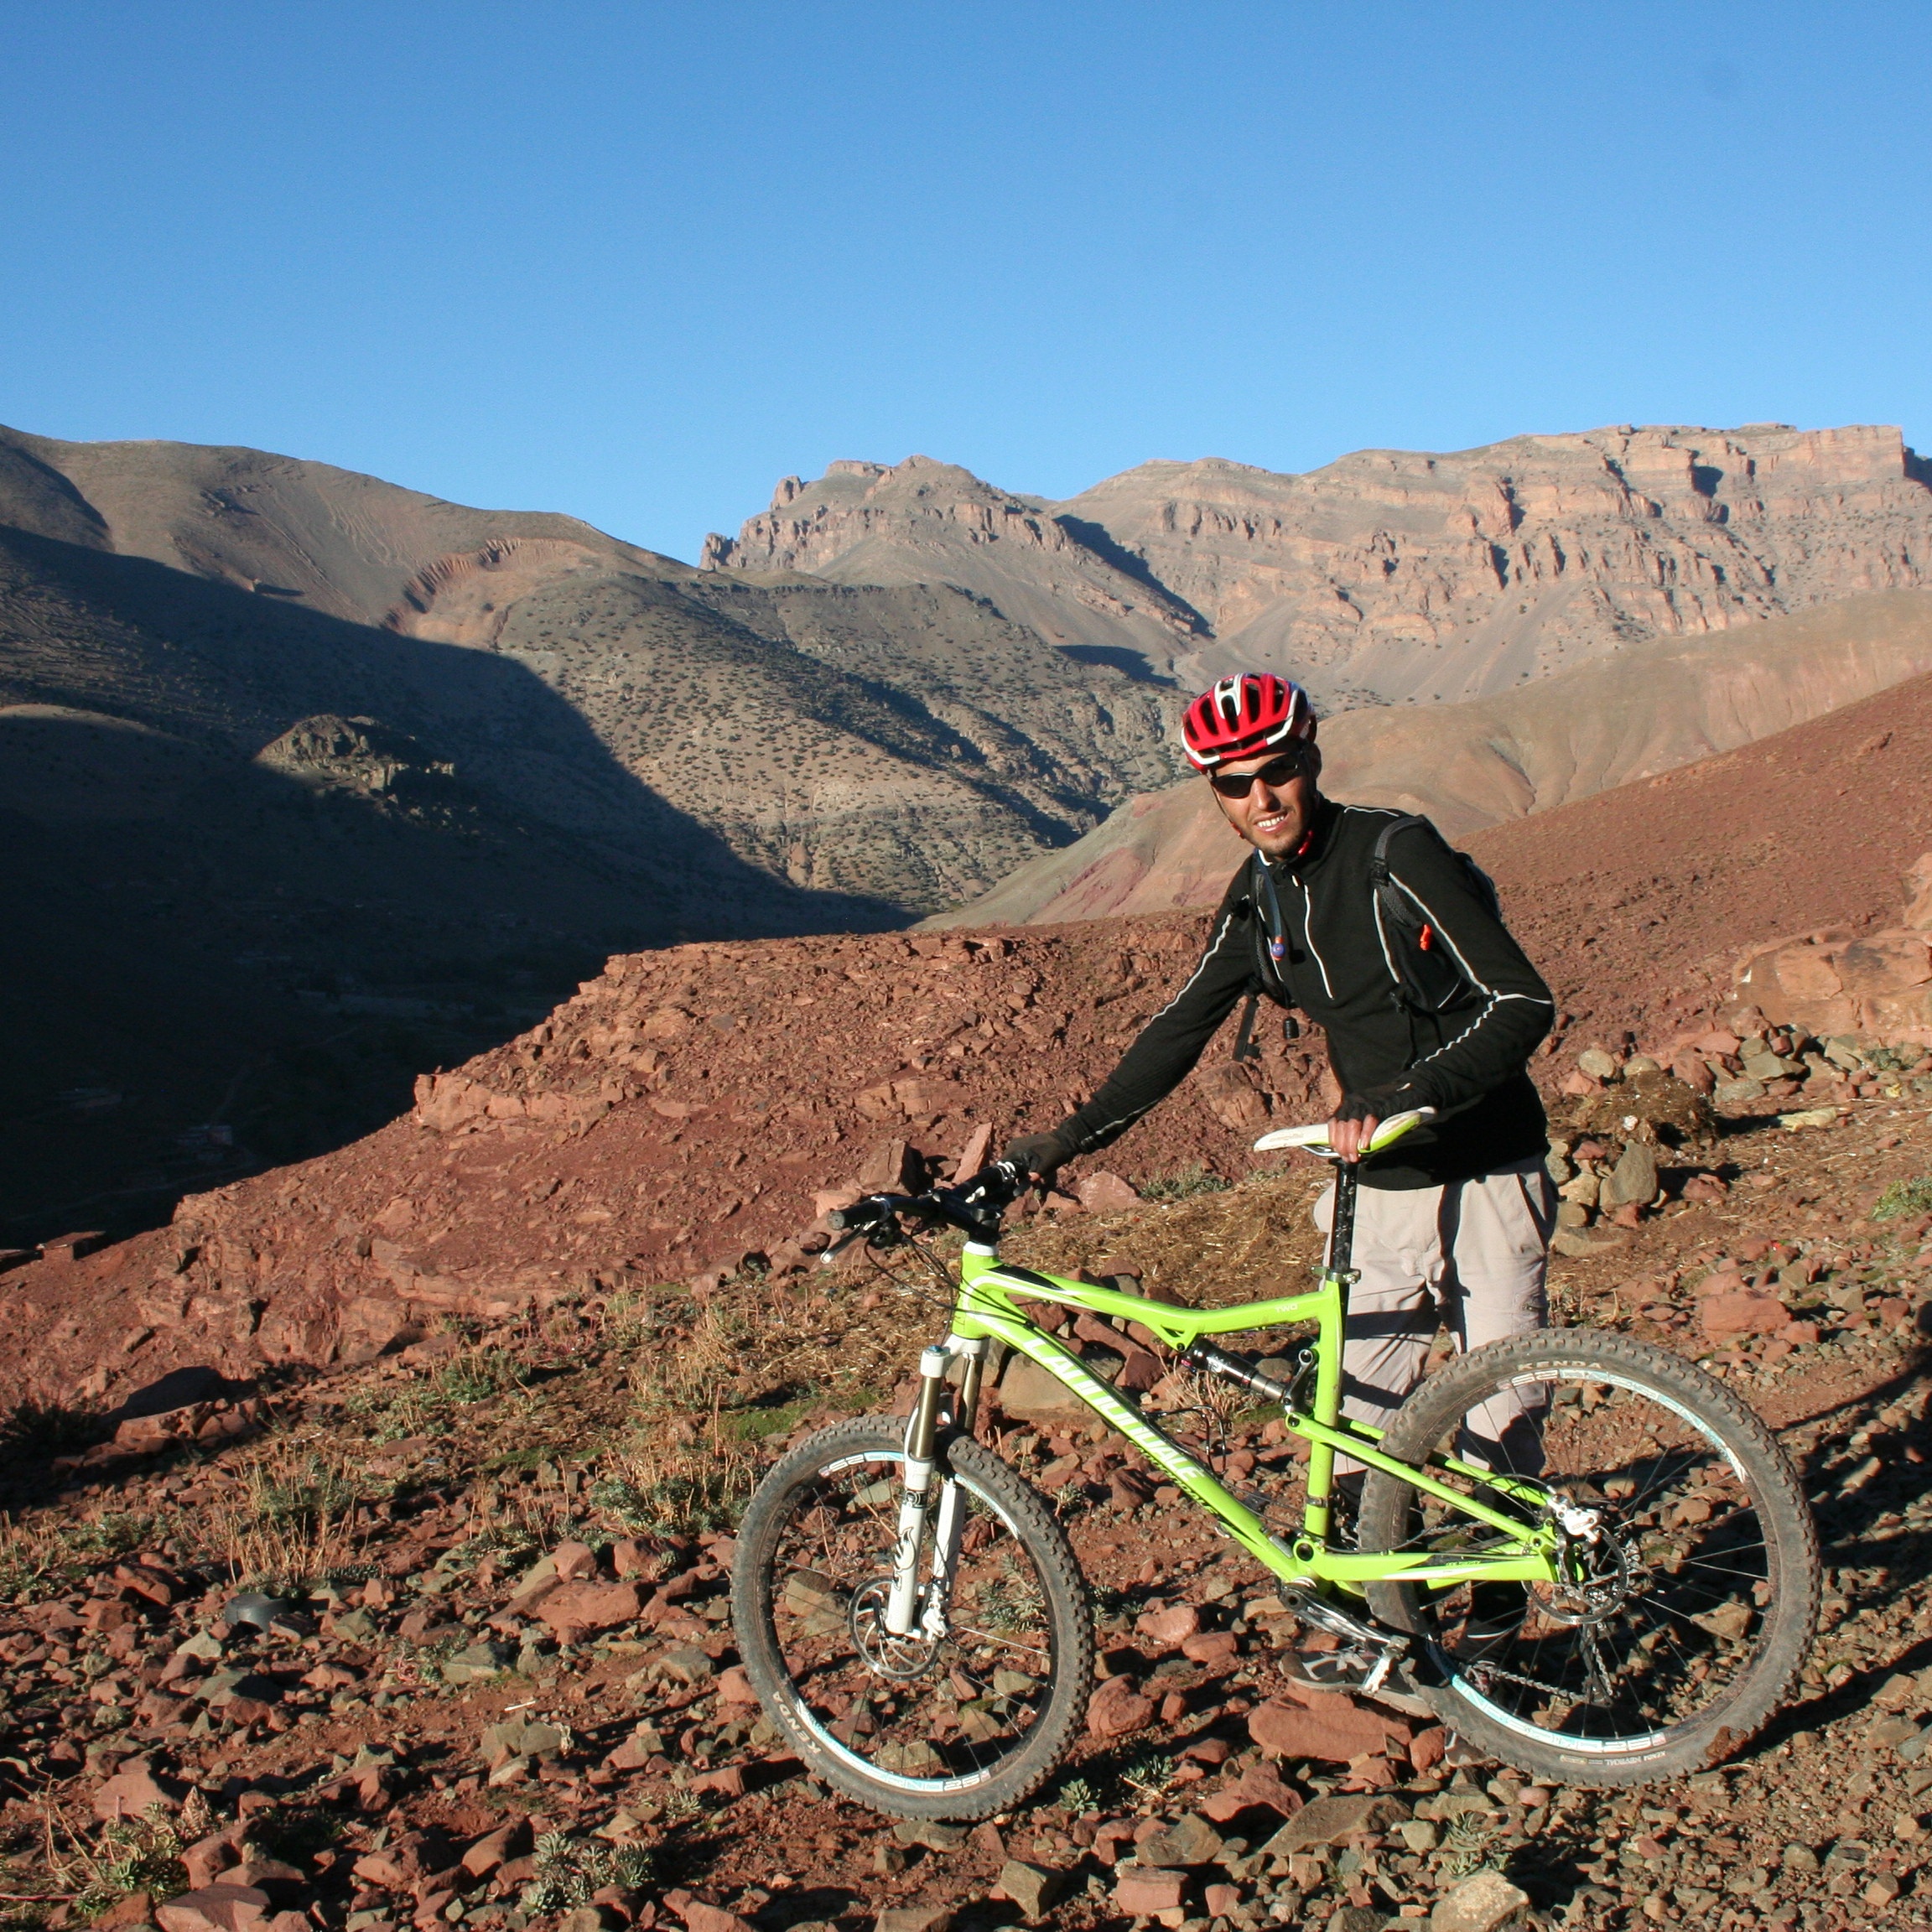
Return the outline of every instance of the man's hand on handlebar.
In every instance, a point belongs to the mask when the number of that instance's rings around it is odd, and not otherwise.
[[[1057,1130],[1020,1137],[1008,1144],[1002,1159],[1051,1187],[1060,1166],[1074,1157],[1076,1149]]]

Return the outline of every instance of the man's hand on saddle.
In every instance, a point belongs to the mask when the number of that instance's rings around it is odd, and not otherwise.
[[[1344,1162],[1355,1163],[1383,1120],[1417,1105],[1414,1088],[1405,1082],[1374,1086],[1345,1093],[1328,1124],[1328,1144]]]

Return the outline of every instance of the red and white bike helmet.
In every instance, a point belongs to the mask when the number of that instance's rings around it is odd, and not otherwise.
[[[1317,719],[1306,693],[1297,684],[1270,673],[1249,673],[1223,678],[1190,704],[1182,724],[1186,755],[1197,769],[1208,773],[1227,763],[1252,757],[1291,741],[1312,740]]]

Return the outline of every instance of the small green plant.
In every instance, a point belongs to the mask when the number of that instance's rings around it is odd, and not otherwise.
[[[636,1890],[650,1882],[655,1868],[651,1852],[641,1847],[616,1848],[574,1837],[560,1831],[541,1836],[534,1847],[535,1877],[524,1888],[519,1902],[524,1912],[550,1914],[587,1905],[594,1891],[609,1884]]]
[[[108,1512],[92,1520],[65,1524],[56,1532],[63,1553],[70,1561],[91,1561],[136,1550],[160,1534],[155,1518],[145,1514]]]
[[[1912,1181],[1893,1182],[1885,1190],[1871,1212],[1871,1219],[1879,1221],[1932,1212],[1932,1176]]]
[[[1076,1777],[1063,1780],[1056,1791],[1056,1802],[1073,1817],[1083,1816],[1099,1809],[1099,1798],[1093,1785],[1083,1778]]]
[[[979,1585],[976,1613],[979,1620],[989,1628],[1007,1634],[1037,1628],[1046,1617],[1046,1602],[1036,1580],[1008,1561],[1003,1575]]]
[[[686,1786],[673,1786],[667,1794],[662,1805],[662,1819],[665,1826],[673,1826],[688,1821],[702,1814],[702,1805],[699,1797]]]
[[[433,1387],[426,1382],[411,1382],[394,1390],[367,1389],[352,1394],[344,1404],[346,1414],[369,1425],[371,1441],[380,1445],[416,1435],[447,1433],[448,1423],[439,1415]]]
[[[1500,1826],[1494,1819],[1480,1813],[1463,1813],[1448,1820],[1437,1861],[1445,1877],[1454,1879],[1467,1877],[1489,1862],[1488,1849],[1500,1834]]]
[[[339,1844],[347,1827],[347,1820],[330,1810],[312,1806],[286,1806],[257,1812],[250,1820],[247,1836],[248,1843],[271,1858],[291,1863],[305,1863],[319,1852]]]
[[[756,1407],[723,1413],[719,1418],[719,1432],[738,1441],[755,1441],[794,1430],[816,1405],[812,1400],[807,1400],[771,1407]]]
[[[1144,1198],[1157,1202],[1175,1202],[1225,1191],[1232,1185],[1202,1162],[1196,1161],[1171,1176],[1149,1180],[1140,1190]]]
[[[1121,1786],[1142,1799],[1159,1798],[1171,1783],[1177,1766],[1172,1757],[1159,1753],[1145,1753],[1133,1759],[1119,1775]]]
[[[602,1477],[590,1485],[587,1498],[593,1507],[615,1519],[624,1529],[634,1534],[692,1535],[731,1526],[743,1506],[745,1484],[740,1472],[725,1467],[697,1474],[670,1474],[642,1488],[623,1478]]]
[[[449,1403],[468,1406],[520,1386],[528,1379],[529,1368],[501,1349],[471,1350],[447,1364],[437,1376],[434,1385],[435,1394]]]
[[[75,1913],[84,1919],[96,1917],[111,1905],[136,1892],[146,1892],[155,1903],[187,1890],[187,1874],[179,1857],[184,1845],[179,1826],[157,1805],[139,1819],[118,1819],[104,1825],[96,1851],[86,1858],[86,1882],[75,1901]]]
[[[275,1526],[313,1530],[346,1515],[361,1500],[357,1488],[340,1472],[330,1467],[319,1457],[310,1455],[304,1466],[291,1473],[278,1474],[258,1466],[252,1473],[252,1503],[261,1520]]]

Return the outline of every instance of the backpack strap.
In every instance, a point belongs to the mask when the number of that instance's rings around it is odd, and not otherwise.
[[[1275,883],[1263,856],[1257,849],[1249,859],[1254,877],[1248,901],[1256,921],[1256,969],[1264,984],[1271,980],[1277,993],[1286,995],[1280,968],[1286,952],[1285,925]],[[1237,1062],[1260,1059],[1260,1051],[1253,1040],[1261,991],[1254,989],[1247,995],[1232,1057]],[[1285,1039],[1299,1037],[1299,1026],[1291,1012],[1283,1023]]]
[[[1426,824],[1427,821],[1418,814],[1405,814],[1391,817],[1378,835],[1369,867],[1371,880],[1378,886],[1388,883],[1391,877],[1387,856],[1389,842],[1397,833],[1413,826]]]

